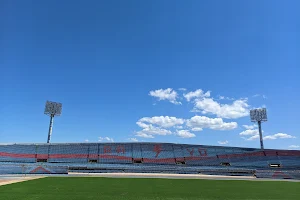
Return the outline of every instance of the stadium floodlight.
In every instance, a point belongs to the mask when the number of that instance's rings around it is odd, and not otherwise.
[[[264,149],[262,133],[261,124],[261,122],[266,121],[267,121],[267,115],[266,108],[259,108],[261,109],[256,109],[250,110],[250,117],[252,122],[257,122],[258,124],[260,139],[260,145],[262,150]]]
[[[250,110],[250,115],[252,123],[253,122],[263,121],[267,121],[267,115],[266,108],[262,108],[260,109],[256,109]]]
[[[45,107],[44,115],[45,114],[50,116],[50,121],[48,135],[47,143],[51,142],[50,141],[51,135],[52,134],[53,120],[54,116],[60,116],[62,111],[62,104],[60,103],[55,102],[47,101]]]

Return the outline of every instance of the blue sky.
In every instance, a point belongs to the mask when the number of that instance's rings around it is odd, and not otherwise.
[[[299,1],[254,0],[250,1],[231,0],[227,1],[178,1],[164,0],[142,1],[138,0],[88,1],[18,1],[0,0],[0,143],[17,142],[46,142],[49,120],[43,113],[46,100],[57,101],[63,103],[63,115],[54,119],[52,142],[93,142],[114,140],[116,142],[143,141],[184,143],[254,147],[259,147],[256,127],[243,127],[252,124],[247,113],[252,108],[265,106],[268,110],[269,121],[263,124],[266,148],[300,148],[299,122],[300,50],[300,24]]]

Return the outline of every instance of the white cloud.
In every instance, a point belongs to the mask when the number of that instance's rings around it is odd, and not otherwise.
[[[158,127],[152,126],[154,125],[149,125],[149,127],[147,128],[145,128],[141,131],[139,131],[150,135],[170,135],[171,133],[172,132],[166,129],[163,129]]]
[[[203,130],[202,128],[196,127],[191,129],[192,131],[199,132]]]
[[[255,140],[259,138],[259,130],[257,129],[257,125],[255,124],[251,125],[244,125],[242,126],[248,130],[246,130],[241,132],[239,135],[242,136],[243,139],[246,140],[250,141]],[[248,137],[243,137],[243,136],[247,136]],[[262,132],[264,132],[263,130]]]
[[[244,136],[248,136],[248,138],[246,137],[241,137],[244,139],[250,141],[255,140],[259,138],[259,133],[258,129],[253,129],[256,128],[256,125],[244,125],[242,126],[248,129],[246,130],[241,132],[239,135]]]
[[[87,140],[86,138],[85,142],[89,142],[88,138]]]
[[[227,140],[225,141],[218,141],[218,144],[223,145],[225,145],[229,143]]]
[[[295,138],[297,137],[288,134],[282,133],[276,133],[278,134],[270,135],[263,137],[264,140],[269,140],[282,139],[286,139]]]
[[[187,101],[193,100],[191,99],[197,98],[210,97],[210,91],[207,91],[205,94],[203,90],[199,89],[193,92],[190,92],[186,94],[182,95],[186,98]]]
[[[142,128],[148,128],[149,126],[149,124],[146,124],[142,122],[139,121],[135,123],[137,124],[137,125]]]
[[[205,116],[195,116],[189,119],[183,119],[174,117],[164,116],[156,117],[145,117],[136,122],[137,125],[143,129],[139,131],[134,134],[138,137],[150,138],[154,138],[155,135],[159,135],[164,136],[172,134],[172,129],[176,129],[174,134],[180,137],[195,137],[195,133],[190,133],[189,131],[201,131],[205,128],[216,130],[231,130],[237,127],[237,122],[225,122],[220,118],[209,118]],[[184,129],[184,127],[188,127],[189,130],[178,130],[180,129]]]
[[[228,123],[224,122],[222,118],[209,118],[205,116],[195,116],[188,120],[187,121],[186,125],[192,129],[192,130],[198,129],[198,131],[204,128],[207,128],[215,130],[231,130],[237,128],[237,123],[235,122],[230,122]]]
[[[204,114],[214,114],[221,118],[234,119],[247,116],[249,115],[249,110],[248,108],[249,106],[247,102],[247,99],[242,99],[236,100],[231,104],[221,104],[215,101],[211,98],[204,98],[200,99],[196,99],[195,102],[195,106],[193,111],[198,112],[200,111]]]
[[[242,136],[248,136],[253,135],[251,136],[255,135],[259,135],[259,131],[256,129],[249,129],[244,131],[243,131],[239,134]]]
[[[180,118],[165,116],[155,116],[153,117],[144,117],[139,120],[139,121],[135,123],[142,128],[142,130],[137,132],[136,136],[140,137],[149,138],[154,138],[154,135],[163,135],[163,136],[167,135],[171,135],[172,133],[171,131],[166,129],[167,128],[175,128],[175,127],[179,128],[183,128],[182,126],[178,126],[185,123],[185,120]]]
[[[214,130],[231,130],[237,128],[237,122],[224,122],[222,118],[229,119],[234,119],[246,116],[248,116],[250,107],[247,98],[242,98],[234,101],[233,98],[223,96],[219,96],[219,99],[231,100],[231,103],[225,104],[220,103],[212,97],[210,91],[205,92],[201,89],[197,89],[197,90],[184,93],[183,96],[188,102],[193,101],[194,105],[193,111],[205,114],[212,114],[218,116],[214,118],[203,116],[195,116],[189,119],[178,118],[176,117],[164,116],[144,117],[138,120],[136,123],[142,130],[135,132],[136,137],[153,138],[157,135],[165,136],[174,134],[179,136],[188,137],[195,137],[195,134],[191,131],[198,132],[206,128]],[[178,99],[181,99],[176,91],[171,88],[161,89],[150,91],[149,95],[156,98],[160,101],[165,100],[175,104],[181,104]],[[242,136],[255,136],[258,131],[250,131],[255,129],[257,125],[243,125],[247,130],[239,134]],[[179,88],[180,91],[186,91],[186,88]],[[252,137],[247,139],[254,139]]]
[[[255,124],[251,125],[243,125],[244,128],[252,130],[253,129],[257,128],[257,125]]]
[[[169,130],[153,126],[152,124],[146,124],[137,122],[138,125],[142,128],[144,128],[140,131],[136,132],[136,136],[140,137],[149,138],[154,138],[153,134],[154,135],[163,135],[163,136],[172,134],[173,133]]]
[[[136,138],[128,138],[128,140],[134,142],[138,142],[138,139]]]
[[[219,96],[219,100],[234,100],[234,98],[227,97],[219,95],[218,98]]]
[[[259,139],[259,131],[256,124],[252,124],[254,125],[244,125],[242,126],[248,130],[246,130],[241,132],[239,135],[244,136],[248,136],[248,138],[242,137],[244,139],[250,141],[254,140]],[[271,140],[282,139],[295,138],[297,137],[284,133],[276,133],[278,134],[264,136],[263,139],[264,140]],[[252,137],[249,137],[250,136]]]
[[[300,148],[300,146],[298,145],[290,145],[289,148],[292,149],[296,149]]]
[[[253,124],[254,125],[244,125],[242,126],[248,130],[246,130],[241,132],[239,135],[244,136],[248,136],[246,137],[241,137],[244,139],[250,141],[255,140],[259,138],[259,130],[257,129],[257,125]]]
[[[154,138],[154,136],[152,135],[147,134],[141,131],[140,131],[136,133],[136,136],[146,138]]]
[[[249,137],[251,138],[246,138],[246,140],[250,141],[255,140],[259,138],[259,135],[255,135],[253,136]]]
[[[179,129],[183,129],[183,126],[174,126],[174,128]]]
[[[266,95],[256,94],[255,95],[251,96],[255,98],[256,97],[261,97],[265,99],[267,99],[267,96]]]
[[[148,92],[150,96],[158,98],[159,101],[163,100],[167,100],[174,104],[181,104],[181,102],[178,102],[177,99],[178,95],[176,91],[171,88],[166,88],[168,89],[160,89]]]
[[[179,88],[178,90],[182,91],[186,91],[188,89],[184,88]]]
[[[263,139],[264,140],[268,140],[285,139],[295,138],[297,137],[288,134],[282,133],[276,133],[278,134],[264,136]],[[240,135],[245,136],[252,136],[248,138],[243,138],[246,140],[250,141],[254,140],[259,139],[259,133],[257,129],[253,130],[247,130],[240,133]]]
[[[184,119],[174,117],[164,116],[155,116],[150,118],[148,117],[144,117],[140,119],[137,123],[140,127],[144,128],[148,127],[148,125],[144,123],[154,124],[158,126],[166,128],[175,126],[176,125],[180,125],[184,124]]]
[[[105,137],[98,137],[98,141],[101,142],[105,141],[106,142],[114,142],[113,138]]]
[[[188,131],[190,130],[177,130],[176,133],[176,135],[182,138],[189,138],[196,137],[196,135],[190,132]]]

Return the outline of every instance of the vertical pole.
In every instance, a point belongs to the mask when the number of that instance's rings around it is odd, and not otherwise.
[[[52,113],[50,116],[50,121],[48,135],[47,143],[50,143],[51,134],[52,134],[53,120],[54,116]]]
[[[260,138],[260,142],[261,150],[264,150],[263,140],[261,126],[261,121],[258,121],[258,125]]]
[[[98,153],[98,161],[96,162],[100,163],[100,144],[98,142],[97,146],[98,148],[97,152],[98,150],[97,155]]]
[[[88,145],[88,150],[87,159],[87,163],[89,163],[89,159],[90,151],[90,145]],[[98,161],[97,160],[97,162],[98,162]]]

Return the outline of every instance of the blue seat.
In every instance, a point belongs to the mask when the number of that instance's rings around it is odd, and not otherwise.
[[[0,145],[0,161],[3,162],[7,161],[10,162],[22,162],[27,163],[32,162],[36,162],[36,146],[34,145],[20,145],[16,144],[14,145]]]
[[[270,174],[275,170],[269,167],[272,164],[279,164],[281,170],[300,170],[300,151],[280,150],[264,150],[249,148],[227,147],[162,143],[76,143],[74,144],[24,144],[0,145],[0,165],[5,165],[7,171],[7,164],[20,165],[18,166],[27,165],[35,165],[36,161],[41,161],[45,160],[47,165],[56,167],[63,166],[67,166],[71,168],[84,168],[79,170],[102,171],[109,170],[123,172],[129,172],[188,173],[227,174],[234,173],[229,170],[270,170]],[[141,161],[141,163],[135,162],[136,161]]]

